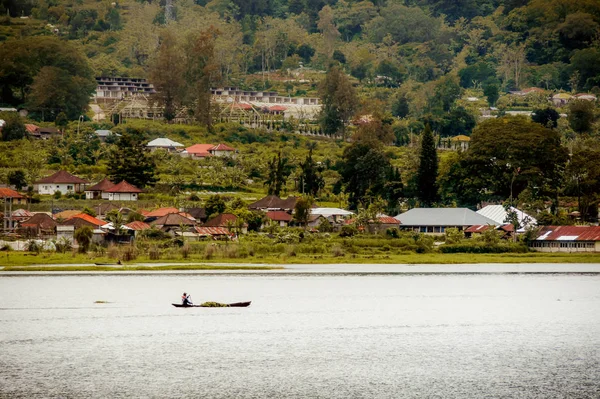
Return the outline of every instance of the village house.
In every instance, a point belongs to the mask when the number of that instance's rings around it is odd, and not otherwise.
[[[142,190],[129,183],[125,181],[123,181],[106,190],[108,197],[109,201],[137,201],[139,194],[143,192]]]
[[[530,241],[529,246],[536,251],[545,252],[600,252],[600,226],[545,226],[541,228],[536,239]]]
[[[218,144],[209,149],[209,153],[214,156],[221,157],[226,156],[231,157],[235,157],[236,151],[235,149],[225,144]]]
[[[281,227],[287,227],[291,223],[293,218],[292,215],[284,211],[268,211],[265,216],[266,218],[267,219]]]
[[[71,174],[63,170],[60,170],[52,175],[41,179],[35,182],[34,183],[34,190],[43,195],[52,195],[57,191],[62,194],[83,192],[86,186],[89,182]]]
[[[90,200],[103,199],[109,199],[108,193],[105,191],[115,186],[115,184],[106,178],[105,178],[96,184],[85,189],[86,199]]]
[[[477,211],[477,213],[488,218],[493,220],[499,225],[503,225],[508,223],[507,219],[508,215],[507,211],[503,205],[488,205]],[[517,216],[518,222],[521,227],[517,231],[517,233],[521,233],[525,232],[527,228],[533,227],[537,225],[537,220],[524,212],[514,207],[510,207],[511,212],[515,212]]]
[[[106,142],[108,138],[113,137],[121,137],[121,135],[113,132],[109,130],[99,129],[101,130],[97,130],[94,132],[98,138],[101,142]]]
[[[52,217],[45,213],[37,213],[19,224],[18,231],[22,236],[29,237],[50,238],[55,236],[56,232],[56,227],[58,224]]]
[[[193,159],[204,159],[213,155],[208,151],[215,146],[212,144],[196,144],[186,148],[180,155],[184,157],[189,157]]]
[[[4,231],[14,229],[16,225],[16,220],[13,220],[13,205],[20,205],[26,203],[26,198],[14,190],[7,188],[0,188],[0,199],[2,202],[3,209],[2,216],[2,227]]]
[[[50,127],[40,127],[36,125],[32,124],[25,124],[26,131],[31,138],[45,140],[49,139],[54,136],[60,135],[60,131],[58,129]]]
[[[444,234],[447,228],[456,228],[460,230],[466,230],[468,227],[476,225],[500,225],[494,221],[467,208],[414,208],[406,212],[398,215],[394,218],[400,221],[400,229],[417,232],[433,234]]]
[[[218,227],[225,228],[229,230],[233,227],[236,227],[237,216],[233,214],[223,213],[225,214],[220,214],[209,220],[201,227]],[[241,232],[245,234],[247,231],[247,224],[243,223],[245,224],[241,228]]]
[[[150,225],[144,222],[140,221],[134,221],[123,226],[130,230],[129,231],[133,232],[133,236],[136,237],[142,232],[146,230],[151,229]]]
[[[158,138],[148,142],[147,146],[151,151],[155,151],[159,149],[165,150],[169,152],[177,152],[181,148],[185,146],[178,142],[171,140],[167,138]]]
[[[322,216],[328,220],[334,225],[339,224],[344,224],[347,219],[354,215],[353,212],[338,208],[313,208],[309,211],[311,215]]]
[[[211,238],[215,240],[222,239],[226,239],[230,237],[230,232],[225,228],[220,227],[216,227],[196,226],[195,231],[199,238]]]
[[[196,224],[191,220],[177,213],[170,213],[166,215],[161,217],[160,217],[153,221],[148,224],[159,229],[164,232],[169,234],[175,236],[177,232],[182,232],[186,231],[191,232]]]
[[[291,213],[294,209],[297,201],[296,197],[291,196],[284,200],[274,195],[269,195],[247,206],[251,210],[273,211],[282,210]]]

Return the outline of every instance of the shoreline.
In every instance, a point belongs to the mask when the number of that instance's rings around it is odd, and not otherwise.
[[[190,265],[186,268],[166,269],[159,267],[146,267],[142,269],[116,268],[109,270],[103,270],[83,269],[79,266],[64,266],[59,269],[47,268],[21,268],[0,272],[0,277],[46,275],[110,275],[114,276],[153,275],[267,275],[275,276],[306,275],[352,275],[356,276],[375,275],[424,275],[479,274],[600,274],[600,263],[543,264],[535,263],[510,264],[506,263],[489,263],[485,264],[423,264],[419,265],[401,264],[299,264],[261,268],[250,266],[233,267],[218,265],[207,265],[203,268],[197,268],[198,265]]]

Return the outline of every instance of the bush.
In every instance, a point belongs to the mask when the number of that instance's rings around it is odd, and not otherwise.
[[[471,241],[473,242],[466,242],[455,244],[445,245],[439,246],[439,251],[443,253],[523,253],[528,252],[528,247],[522,243],[504,243],[492,245],[481,242]]]
[[[191,248],[189,244],[188,243],[184,243],[184,245],[182,245],[180,250],[183,258],[186,259],[188,258],[191,251]]]
[[[396,228],[387,228],[385,232],[386,236],[393,238],[399,238],[400,234],[399,235],[399,230]]]
[[[55,190],[53,197],[54,195],[54,199],[58,199],[57,200],[61,198],[62,194],[61,192],[57,190],[56,192]]]
[[[121,259],[124,261],[132,261],[136,259],[137,257],[137,252],[136,248],[132,245],[126,245],[121,252]]]
[[[341,247],[338,245],[337,245],[332,248],[332,255],[335,257],[341,257],[345,256],[345,254]]]
[[[71,240],[66,237],[60,237],[58,240],[54,241],[54,244],[57,252],[62,253],[64,253],[72,251],[73,247]]]
[[[358,234],[358,232],[357,228],[353,225],[343,225],[341,229],[339,235],[341,237],[352,237],[357,234]]]
[[[161,255],[160,250],[157,245],[153,245],[149,248],[148,252],[149,258],[151,260],[159,260]]]

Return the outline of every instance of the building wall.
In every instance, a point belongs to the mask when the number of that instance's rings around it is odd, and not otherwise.
[[[534,241],[529,244],[530,248],[539,252],[567,252],[565,253],[574,252],[600,252],[600,241],[595,242],[573,241]]]
[[[39,194],[46,195],[52,195],[55,191],[59,191],[63,194],[66,194],[70,192],[79,192],[83,189],[82,185],[78,184],[43,183],[38,185],[37,186],[37,190]]]
[[[108,200],[115,201],[137,201],[138,199],[138,194],[136,193],[108,193]]]

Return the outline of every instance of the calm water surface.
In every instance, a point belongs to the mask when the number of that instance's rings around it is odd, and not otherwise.
[[[73,275],[0,276],[0,397],[67,397],[71,398],[140,397],[275,398],[600,398],[600,273],[477,274],[429,274],[409,273],[387,274],[252,274]],[[224,302],[253,301],[250,308],[179,309],[171,306],[185,289],[197,303],[208,300]],[[93,304],[100,300],[111,303]]]

